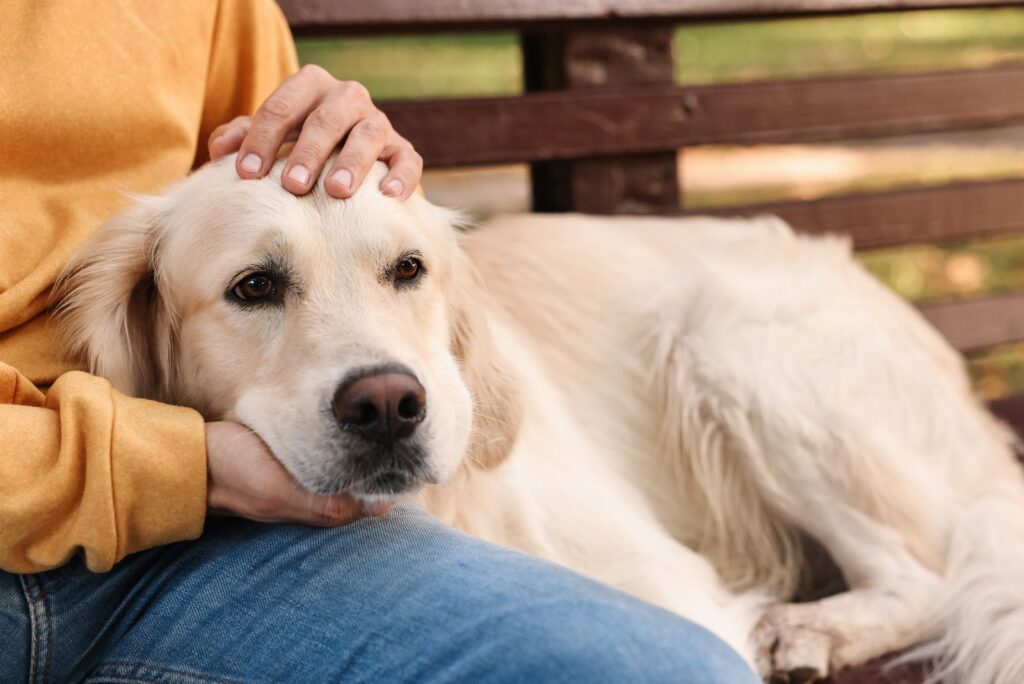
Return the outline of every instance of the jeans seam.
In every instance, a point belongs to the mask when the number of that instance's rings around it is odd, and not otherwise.
[[[37,575],[24,575],[18,575],[29,610],[31,633],[31,652],[29,680],[31,684],[48,684],[51,665],[51,650],[53,638],[53,628],[52,619],[42,578]],[[40,661],[42,661],[42,673],[40,677]]]
[[[84,681],[89,682],[119,682],[137,684],[143,684],[166,683],[170,677],[174,682],[193,684],[240,684],[237,680],[211,676],[196,672],[152,664],[143,661],[121,660],[105,661],[95,668]]]

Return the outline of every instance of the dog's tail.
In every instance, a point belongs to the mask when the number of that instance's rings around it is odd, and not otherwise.
[[[946,592],[936,607],[932,627],[938,638],[912,651],[906,659],[924,658],[935,664],[928,682],[967,684],[1024,684],[1024,498],[1012,488],[1006,495],[988,495],[972,503],[957,518],[949,546],[946,573]]]

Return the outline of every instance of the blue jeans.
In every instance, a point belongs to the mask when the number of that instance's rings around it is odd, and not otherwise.
[[[736,654],[710,633],[680,618],[550,564],[467,537],[444,526],[418,509],[398,506],[384,519],[366,519],[335,530],[258,524],[234,519],[211,519],[201,540],[167,546],[128,557],[107,574],[92,574],[77,560],[48,573],[19,576],[0,572],[0,682],[432,682],[678,682],[740,684],[758,681]]]

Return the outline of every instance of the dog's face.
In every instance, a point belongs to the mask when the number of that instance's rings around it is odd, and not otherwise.
[[[252,428],[300,483],[314,492],[348,492],[368,500],[387,500],[450,477],[466,453],[472,431],[504,423],[510,416],[490,416],[483,404],[509,392],[508,379],[494,361],[479,315],[470,310],[465,291],[470,269],[463,264],[450,214],[415,196],[404,203],[385,197],[376,189],[383,169],[378,168],[350,201],[329,198],[320,187],[301,199],[280,188],[280,165],[263,181],[240,181],[229,158],[203,168],[161,197],[142,199],[131,211],[100,229],[72,261],[58,288],[66,338],[75,350],[122,391],[195,407],[208,419],[232,419]],[[495,454],[478,453],[475,459],[493,463]]]

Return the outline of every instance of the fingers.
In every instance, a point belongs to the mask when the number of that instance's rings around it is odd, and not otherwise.
[[[211,134],[208,140],[208,150],[210,159],[215,160],[238,150],[251,125],[252,117],[246,116],[239,116],[231,121],[216,128]]]
[[[296,517],[291,521],[323,527],[331,527],[343,525],[363,516],[363,510],[361,504],[350,497],[343,495],[326,496],[306,493],[306,500],[305,505],[301,511],[296,511]]]
[[[333,197],[344,198],[350,197],[359,187],[374,164],[380,157],[389,139],[390,125],[382,114],[365,118],[356,123],[335,160],[325,182],[325,188]]]
[[[347,101],[345,94],[338,94],[326,100],[310,114],[304,123],[295,145],[289,156],[282,174],[282,182],[285,188],[294,193],[300,195],[307,192],[319,176],[327,159],[346,133],[352,130],[352,136],[363,127],[359,120],[362,113],[358,108]]]
[[[384,515],[389,504],[367,506],[345,494],[327,495],[312,493],[300,485],[274,456],[264,442],[248,428],[232,422],[212,422],[206,424],[208,482],[207,493],[208,513],[236,516],[262,522],[285,522],[327,527],[342,525],[359,517]]]
[[[355,82],[337,81],[320,67],[306,66],[279,86],[252,117],[239,117],[215,130],[207,143],[212,160],[237,151],[236,170],[241,178],[262,178],[270,170],[285,141],[296,140],[282,172],[281,185],[298,196],[307,193],[320,176],[328,158],[340,142],[345,141],[323,183],[327,192],[337,198],[348,198],[359,188],[378,159],[388,163],[389,171],[379,187],[384,194],[404,200],[414,192],[422,175],[423,161],[408,142],[394,131],[385,115],[375,108],[365,87]]]
[[[252,119],[250,127],[239,148],[236,163],[236,170],[241,178],[259,178],[265,175],[275,160],[278,151],[289,134],[300,126],[317,106],[334,79],[320,67],[306,66],[283,82],[260,107]]]
[[[390,170],[381,183],[381,189],[384,194],[404,200],[408,198],[415,190],[421,180],[423,168],[423,159],[406,140],[400,138],[400,142],[385,149],[381,158],[388,163]]]

